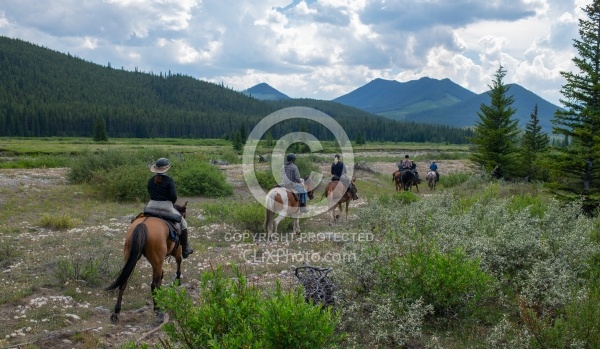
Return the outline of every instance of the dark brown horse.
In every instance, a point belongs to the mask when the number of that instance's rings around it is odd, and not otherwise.
[[[324,196],[327,197],[328,205],[328,211],[326,211],[330,213],[330,220],[329,225],[336,223],[340,216],[343,211],[342,208],[342,204],[345,203],[345,214],[346,220],[348,217],[348,209],[349,203],[352,199],[352,192],[345,186],[339,181],[332,181],[326,185],[324,192]],[[341,213],[339,214],[334,214],[337,207]],[[356,179],[354,177],[352,180],[352,184],[356,185],[355,184]]]
[[[410,191],[412,186],[414,185],[418,193],[419,192],[418,185],[422,182],[420,178],[415,174],[417,173],[410,170],[406,169],[401,172],[399,171],[394,172],[393,176],[393,180],[395,184],[396,191],[402,191],[400,190]]]
[[[300,201],[296,198],[296,194],[290,190],[282,187],[277,187],[270,190],[266,198],[266,210],[264,226],[267,234],[267,240],[273,234],[277,234],[277,225],[286,217],[290,217],[294,219],[293,228],[293,233],[295,234],[300,232],[299,224],[300,212]],[[314,197],[314,182],[310,177],[304,178],[304,184],[308,198],[312,200]],[[275,218],[275,213],[277,213],[279,217]]]
[[[122,297],[127,285],[128,280],[141,256],[144,255],[152,267],[152,278],[151,287],[152,295],[154,295],[154,290],[160,287],[163,279],[163,263],[168,256],[174,256],[177,264],[176,279],[179,283],[181,275],[182,250],[181,245],[170,238],[169,226],[162,218],[147,216],[140,214],[132,222],[127,232],[124,245],[124,259],[125,263],[115,281],[108,286],[105,290],[111,290],[119,288],[118,298],[113,312],[110,318],[111,322],[116,323],[118,319],[121,308]],[[187,202],[183,206],[175,205],[176,209],[185,217]],[[153,297],[154,310],[159,315],[159,310]]]

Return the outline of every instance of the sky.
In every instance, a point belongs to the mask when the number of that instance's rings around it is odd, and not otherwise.
[[[101,65],[153,73],[178,73],[221,84],[239,91],[264,82],[290,97],[330,100],[348,93],[377,78],[404,82],[425,77],[450,80],[476,93],[488,91],[500,64],[506,69],[505,83],[517,83],[550,102],[560,106],[561,88],[565,81],[560,71],[577,71],[571,60],[576,55],[572,39],[578,39],[578,19],[584,15],[581,9],[592,0],[122,0],[43,0],[8,0],[0,2],[0,35],[19,39]]]

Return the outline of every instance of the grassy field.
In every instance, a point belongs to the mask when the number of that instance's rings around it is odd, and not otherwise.
[[[95,144],[85,139],[4,139],[0,140],[0,319],[3,324],[0,347],[47,348],[114,348],[139,339],[160,324],[151,309],[150,266],[142,257],[126,289],[120,323],[111,325],[109,318],[117,293],[103,291],[121,267],[123,237],[132,217],[144,209],[144,200],[119,202],[98,196],[89,183],[72,184],[67,181],[71,159],[107,149],[134,154],[142,148],[152,154],[189,154],[202,159],[229,158],[231,165],[217,166],[234,190],[228,197],[182,196],[179,201],[188,201],[188,220],[194,254],[183,263],[183,286],[193,298],[200,292],[200,275],[219,265],[237,264],[253,286],[270,287],[279,279],[288,289],[297,284],[291,268],[307,263],[334,267],[343,319],[339,329],[349,334],[342,348],[522,348],[555,347],[557,338],[584,340],[573,335],[576,325],[563,320],[564,333],[558,335],[546,317],[594,310],[575,301],[596,295],[587,285],[592,278],[589,268],[600,254],[598,221],[578,216],[570,206],[556,202],[541,184],[495,182],[473,172],[466,159],[468,147],[425,144],[369,144],[354,149],[356,159],[366,161],[376,172],[356,171],[359,200],[350,203],[349,217],[332,226],[326,213],[301,221],[302,234],[291,235],[289,219],[280,224],[282,235],[271,241],[260,240],[265,209],[248,194],[240,162],[227,142],[220,140],[112,140],[106,144]],[[432,191],[422,184],[418,192],[396,193],[390,175],[396,163],[408,151],[417,162],[422,174],[431,158],[439,160],[442,179],[438,190]],[[327,179],[334,145],[326,145],[326,153],[310,159]],[[165,285],[175,272],[174,260],[165,261]],[[165,334],[159,331],[139,341],[153,345]],[[596,319],[579,325],[595,333]],[[142,171],[139,180],[145,182],[151,173]]]

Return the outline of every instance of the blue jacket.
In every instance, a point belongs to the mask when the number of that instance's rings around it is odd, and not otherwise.
[[[431,171],[437,171],[438,166],[437,165],[434,161],[433,163],[431,163],[430,167],[429,167]]]

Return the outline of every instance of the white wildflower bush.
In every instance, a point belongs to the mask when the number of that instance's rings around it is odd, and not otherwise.
[[[521,188],[502,182],[483,183],[481,177],[465,180],[460,189],[410,202],[394,200],[382,200],[370,204],[360,215],[358,230],[374,234],[373,242],[346,246],[356,257],[355,261],[344,264],[338,274],[342,298],[342,324],[348,332],[358,334],[354,340],[364,343],[379,343],[396,346],[422,336],[421,328],[427,324],[432,325],[443,319],[486,321],[494,317],[497,325],[491,327],[488,347],[547,347],[558,344],[557,337],[569,338],[568,345],[593,342],[592,335],[581,339],[577,327],[600,333],[600,316],[577,324],[572,316],[565,316],[570,309],[593,314],[589,300],[600,295],[586,290],[596,290],[589,277],[600,264],[600,245],[597,237],[597,220],[581,215],[579,203],[566,204],[547,197],[520,193]],[[464,194],[464,188],[470,182],[480,188]],[[506,317],[489,316],[489,312],[504,313]],[[587,303],[575,295],[588,294]]]

